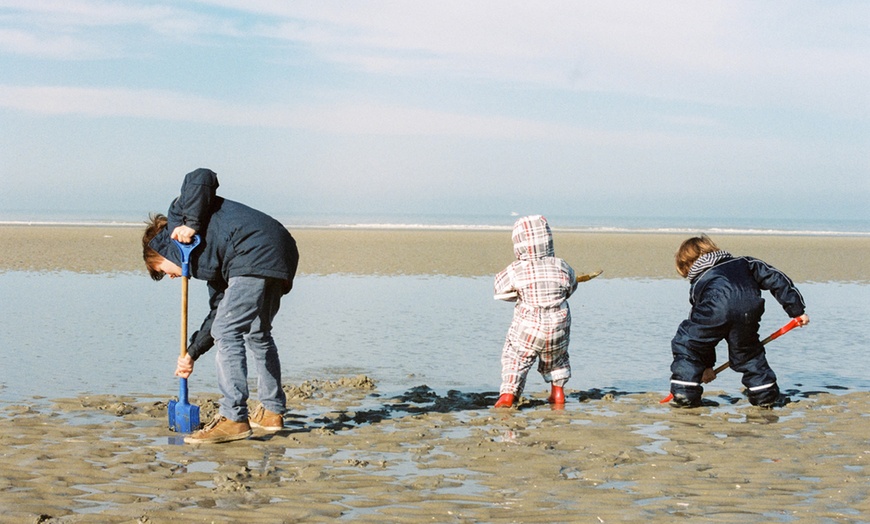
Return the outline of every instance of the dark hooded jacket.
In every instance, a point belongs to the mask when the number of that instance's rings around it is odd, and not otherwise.
[[[200,329],[192,337],[188,352],[194,360],[213,346],[210,331],[212,320],[230,278],[240,276],[251,276],[277,279],[283,283],[285,293],[291,290],[298,263],[298,253],[295,241],[284,225],[268,215],[243,204],[222,198],[215,194],[219,185],[216,173],[210,170],[201,168],[185,175],[180,194],[172,203],[167,214],[168,224],[148,245],[164,257],[181,267],[181,253],[170,237],[173,230],[182,224],[190,227],[198,233],[202,241],[190,254],[190,274],[194,278],[208,281],[211,311]]]

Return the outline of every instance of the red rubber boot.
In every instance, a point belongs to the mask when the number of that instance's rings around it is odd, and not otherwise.
[[[553,385],[551,390],[551,394],[548,399],[548,403],[555,405],[565,405],[565,397],[563,387],[559,386]]]
[[[514,394],[504,393],[506,394],[501,394],[494,407],[497,408],[509,408],[513,405],[515,398]]]

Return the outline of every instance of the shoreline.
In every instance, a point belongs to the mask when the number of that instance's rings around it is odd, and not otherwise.
[[[299,274],[418,275],[437,275],[471,277],[493,276],[513,260],[510,232],[506,230],[312,228],[291,230],[301,252]],[[89,273],[138,272],[146,275],[141,259],[141,228],[124,226],[18,226],[0,225],[0,271],[67,271]],[[852,236],[807,236],[710,233],[719,246],[737,256],[747,255],[762,259],[786,273],[797,282],[870,282],[870,237]],[[679,279],[673,267],[673,254],[681,241],[690,235],[684,233],[580,232],[554,229],[556,255],[566,260],[579,274],[604,269],[603,278],[630,278]]]
[[[870,237],[870,231],[848,230],[780,229],[751,227],[747,228],[725,227],[650,227],[588,226],[571,226],[559,227],[551,225],[552,232],[590,234],[670,234],[690,236],[704,231],[709,235],[746,236],[823,237]],[[282,223],[289,231],[304,230],[391,231],[426,231],[447,232],[451,231],[480,232],[494,231],[509,232],[513,229],[511,224],[437,224],[415,223],[364,223],[348,223],[315,224],[307,223]],[[68,221],[13,220],[0,220],[0,228],[32,227],[37,228],[123,228],[140,229],[145,222],[76,220]]]

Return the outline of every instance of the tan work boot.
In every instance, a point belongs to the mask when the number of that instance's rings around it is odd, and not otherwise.
[[[197,431],[191,435],[184,438],[184,442],[194,444],[207,444],[228,442],[237,440],[246,439],[252,435],[251,427],[247,421],[237,422],[230,420],[223,416],[217,415],[212,421],[201,430]]]
[[[259,405],[249,417],[248,421],[251,427],[255,428],[259,428],[269,432],[276,432],[283,429],[283,416],[277,413],[269,411],[263,405]]]

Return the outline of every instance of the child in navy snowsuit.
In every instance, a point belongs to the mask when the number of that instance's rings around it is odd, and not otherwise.
[[[672,341],[673,358],[671,383],[672,407],[699,407],[703,390],[701,385],[715,378],[712,369],[716,361],[715,347],[723,339],[727,341],[730,367],[743,375],[742,380],[751,404],[771,408],[780,396],[775,374],[769,365],[758,334],[760,320],[764,311],[764,300],[761,296],[761,290],[769,290],[789,316],[798,319],[800,325],[806,325],[810,319],[805,313],[804,299],[789,277],[761,260],[749,257],[733,257],[730,253],[720,250],[709,237],[703,235],[685,240],[674,257],[678,273],[691,282],[690,295],[691,311],[689,317],[681,323]]]
[[[567,299],[576,289],[577,283],[574,270],[563,260],[555,257],[551,230],[545,217],[537,215],[520,218],[514,225],[512,236],[516,261],[495,276],[495,298],[516,302],[513,318],[502,352],[502,380],[499,399],[494,407],[511,407],[515,399],[522,394],[530,367],[538,360],[538,370],[546,381],[552,384],[550,403],[558,405],[565,404],[563,387],[571,375],[568,351],[571,317]]]

